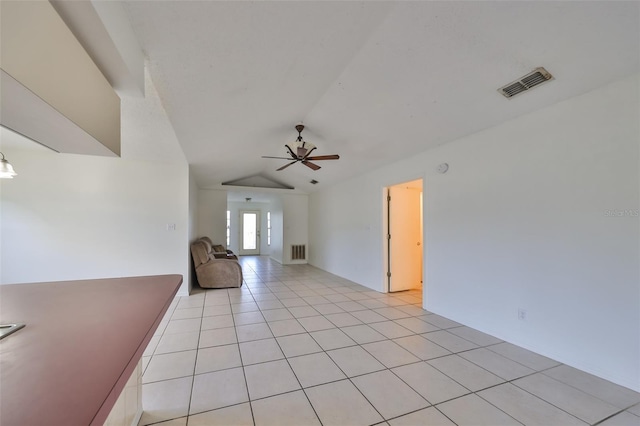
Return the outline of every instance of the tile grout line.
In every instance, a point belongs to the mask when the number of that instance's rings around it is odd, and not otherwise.
[[[583,422],[588,424],[588,422],[574,414],[573,414],[558,406],[552,402],[545,399],[535,394],[513,382],[521,379],[526,377],[530,377],[537,374],[544,374],[544,371],[547,371],[552,368],[557,367],[555,366],[540,370],[522,377],[517,378],[508,382],[519,389],[536,398],[575,418]],[[594,424],[598,424],[602,422],[607,419],[602,419]],[[559,365],[564,365],[563,363]]]
[[[339,365],[335,363],[326,349],[322,347],[322,346],[311,333],[313,333],[305,328],[306,332],[316,343],[321,349],[321,352],[316,352],[309,354],[303,354],[298,356],[290,357],[285,357],[290,367],[297,379],[310,404],[317,416],[315,409],[311,403],[305,389],[308,389],[342,381],[348,380],[351,384],[378,414],[382,419],[382,423],[386,423],[387,419],[385,417],[366,396],[358,386],[354,383],[352,379],[354,378],[376,373],[385,370],[389,371],[393,374],[390,368],[381,363],[385,367],[384,369],[355,376],[350,377]],[[289,361],[289,358],[296,358],[316,354],[318,353],[323,353],[344,376],[344,378],[328,382],[326,382],[304,388],[302,385]],[[320,316],[324,317],[327,321],[331,322],[335,327],[326,330],[338,329],[339,330],[353,341],[348,335],[341,330],[342,327],[340,327],[334,324],[330,320],[326,318],[326,315],[320,313]],[[336,350],[345,348],[350,347],[360,347],[368,353],[370,353],[358,343],[354,341],[355,345],[350,345],[345,347],[335,348],[331,350]],[[421,409],[425,409],[433,405],[427,400],[418,393],[416,392],[422,399],[428,403],[428,407],[424,407]],[[392,339],[384,335],[386,341],[387,340],[392,341]],[[349,310],[344,312],[345,313],[351,315]],[[375,359],[376,359],[373,354],[369,354]],[[391,319],[387,318],[387,321],[392,321]],[[367,308],[362,310],[367,310],[371,308]],[[278,341],[279,346],[282,351],[282,349]],[[337,305],[338,306],[336,302],[331,302]],[[314,330],[317,331],[325,331],[323,330]],[[367,326],[369,324],[362,324]],[[409,387],[414,391],[413,388]]]
[[[204,309],[206,305],[206,292],[203,298],[202,315],[200,318],[200,324],[198,333],[198,337],[196,345],[196,357],[193,368],[193,373],[191,379],[191,383],[189,399],[189,403],[187,407],[186,422],[186,426],[188,426],[189,421],[189,417],[191,409],[191,405],[193,398],[193,390],[195,383],[196,369],[198,364],[198,360],[200,356],[200,343],[202,328],[202,324],[204,316]]]
[[[285,354],[279,342],[276,337],[273,333],[273,331],[266,320],[265,318],[265,321],[271,332],[273,339],[278,347],[288,365],[300,387],[300,389],[298,389],[290,391],[290,393],[296,392],[300,390],[302,392],[310,406],[316,418],[320,424],[321,425],[323,424],[315,408],[311,402],[301,383],[299,378],[295,371],[291,365],[288,358]],[[273,396],[278,396],[276,395],[271,395],[264,398],[269,398]],[[254,426],[255,424],[255,418],[254,420]],[[288,312],[292,315],[290,311]],[[299,324],[297,320],[295,321]]]
[[[333,360],[327,352],[311,333],[307,330],[306,334],[310,336],[322,350],[321,352],[316,352],[312,354],[318,353],[322,353],[332,362],[351,384],[378,414],[382,418],[384,423],[386,423],[386,419],[380,412],[362,392],[345,372]],[[289,361],[289,357],[287,357],[281,347],[279,342],[275,339],[287,362],[291,370],[298,381],[300,388],[303,392],[314,412],[320,423],[322,424],[322,421],[319,416],[315,408],[311,402],[307,393],[305,389],[316,387],[345,380],[346,379],[340,379],[335,381],[323,383],[317,385],[304,388],[290,362]],[[336,326],[336,328],[346,335],[340,328]],[[311,354],[303,354],[298,357],[306,356]],[[354,340],[355,346],[359,346]],[[323,317],[326,318],[323,314],[319,314]],[[332,322],[328,318],[327,321]],[[339,347],[334,349],[340,349]]]
[[[148,364],[147,365],[147,369],[153,360],[153,356],[165,355],[163,354],[156,354],[157,347],[160,343],[160,341],[165,334],[168,324],[162,332],[158,343],[151,356]],[[178,308],[179,303],[179,299],[173,309],[169,318],[166,322],[170,322],[173,315]],[[166,379],[147,383],[143,383],[143,387],[145,384],[158,383],[163,381],[189,377],[189,376],[176,377],[178,378]],[[150,426],[164,422],[176,419],[183,417],[184,416],[178,417],[171,419],[166,419],[156,422],[147,425]],[[171,352],[169,353],[184,352],[182,351],[177,351],[175,352]],[[191,399],[191,390],[190,391],[189,401]],[[192,380],[192,384],[191,388],[192,390],[193,382],[193,378]],[[187,417],[188,413],[189,408],[187,408]],[[185,296],[183,296],[177,296],[181,298]],[[196,353],[196,359],[197,357],[197,351]],[[194,370],[195,368],[195,362],[194,364]],[[142,376],[144,378],[144,372]],[[146,373],[146,367],[145,370]]]
[[[385,370],[389,371],[411,389],[418,395],[424,399],[429,405],[429,407],[432,407],[433,407],[446,417],[449,418],[443,412],[438,409],[436,405],[438,405],[446,402],[448,401],[441,401],[441,402],[437,404],[433,404],[421,395],[407,383],[393,372],[390,367],[384,366],[384,364],[382,365],[386,368],[383,370],[379,370],[375,372],[365,373],[361,375],[357,376],[350,377],[346,374],[345,373],[339,365],[335,365],[345,376],[360,393],[367,401],[378,413],[384,419],[383,422],[387,422],[385,421],[390,420],[392,419],[386,419],[379,411],[363,393],[351,379],[357,377],[359,377],[370,374],[373,374],[380,371],[385,371]],[[444,355],[441,357],[459,355],[457,354],[477,349],[484,348],[491,345],[480,345],[465,338],[461,336],[458,336],[454,333],[450,333],[457,337],[470,342],[478,346],[479,347],[463,351],[455,352],[451,352],[453,353],[446,355]],[[494,385],[495,386],[498,386],[503,384],[506,383],[506,378],[505,379],[496,375],[492,372],[479,365],[476,364],[471,361],[465,359],[465,358],[459,357],[466,361],[478,366],[480,368],[495,376],[501,378],[499,379],[505,380],[505,382],[501,383]],[[493,386],[490,386],[490,387],[481,389],[477,391],[472,391],[468,389],[469,393],[460,396],[455,398],[449,399],[452,400],[463,397],[463,396],[467,396],[471,394],[475,394],[479,397],[482,397],[479,395],[477,395],[477,392],[493,387]],[[440,330],[435,330],[432,332],[439,331],[445,331],[449,329],[455,328],[459,328],[463,327],[463,325],[459,325],[459,326],[450,327],[446,329],[444,328],[440,328]],[[466,389],[466,387],[456,381],[452,378],[447,375],[443,372],[436,368],[437,367],[431,366],[434,368],[439,371],[446,376]],[[376,359],[377,359],[375,356],[368,351],[360,344],[356,342],[356,343],[357,344],[353,346],[358,346],[360,347]],[[321,384],[315,386],[320,386],[326,384],[333,383],[344,380],[345,379],[340,379],[338,380]],[[418,335],[427,334],[430,332],[422,333],[416,333],[411,330],[407,329],[407,330],[412,332],[412,335]],[[407,364],[403,364],[405,365],[418,364],[416,363],[422,362],[426,362],[426,360],[422,360],[421,358],[417,357],[420,361],[413,363]],[[398,343],[393,340],[394,339],[387,336],[383,336],[385,337],[387,341],[391,341],[397,344]],[[505,414],[511,418],[513,418],[512,416],[502,410],[498,407],[494,407]],[[396,321],[388,317],[386,317],[388,322],[389,321],[393,322],[398,325],[398,326],[403,326],[394,322]],[[326,355],[331,359],[330,355],[329,355],[325,349],[321,347],[322,351]],[[307,330],[307,333],[311,336],[314,341],[316,340],[311,334],[311,332]],[[378,332],[380,331],[376,330],[368,324],[363,324],[365,325]],[[400,416],[395,417],[393,418],[401,417],[410,413],[405,413]],[[414,318],[417,316],[412,315],[407,318]],[[427,406],[423,408],[415,411],[420,411],[420,410],[428,408]],[[434,344],[441,347],[441,346],[436,343],[437,342],[431,342]],[[340,327],[336,325],[336,328],[342,331]],[[367,308],[367,309],[371,310],[375,312],[375,309]],[[435,327],[439,327],[434,324],[429,323]],[[320,314],[323,316],[328,320],[324,314]],[[404,349],[411,353],[411,351],[409,351],[405,348],[402,349]],[[440,357],[435,357],[437,358],[433,358],[433,359],[442,358]],[[349,314],[350,314],[350,311],[345,312]],[[514,418],[514,420],[518,422],[518,420]],[[400,336],[403,337],[410,337],[408,336]],[[319,346],[319,342],[316,341],[316,342]],[[416,356],[417,355],[412,353],[412,355]],[[535,375],[535,370],[534,373],[530,373]],[[305,355],[299,355],[302,356],[307,356]],[[349,347],[353,347],[351,346],[346,346]],[[338,349],[342,349],[340,348],[335,348]],[[404,328],[406,329],[406,327],[402,327]],[[384,308],[379,308],[382,309]]]
[[[340,288],[341,291],[334,293],[337,295],[353,294],[354,296],[359,293],[363,293],[369,291],[368,289],[359,290],[355,290],[355,286],[351,286],[346,283],[340,282],[336,282],[335,285],[327,285],[328,280],[322,281],[314,280],[313,276],[309,276],[294,278],[296,274],[283,274],[289,279],[283,281],[277,277],[277,270],[275,275],[269,273],[269,281],[265,281],[260,277],[260,273],[251,268],[254,272],[259,281],[252,279],[251,285],[245,282],[246,286],[245,285],[246,290],[239,294],[233,294],[236,303],[232,303],[232,294],[231,296],[227,290],[227,295],[229,299],[229,305],[244,303],[248,303],[242,300],[243,293],[250,297],[253,303],[257,306],[257,310],[253,311],[238,312],[238,314],[253,312],[258,312],[262,317],[263,321],[258,323],[244,324],[242,325],[248,325],[264,323],[268,327],[272,334],[271,338],[275,340],[278,347],[284,357],[283,359],[287,361],[287,364],[293,373],[301,388],[291,391],[256,399],[255,401],[297,391],[301,390],[304,392],[308,402],[311,406],[317,418],[321,421],[313,405],[306,394],[305,389],[307,389],[344,380],[349,380],[351,384],[357,388],[360,393],[381,417],[384,418],[377,408],[372,404],[355,384],[352,379],[377,372],[364,373],[356,376],[350,377],[345,374],[343,369],[333,361],[328,352],[333,349],[326,349],[321,346],[311,333],[319,331],[324,331],[326,329],[310,331],[305,328],[300,322],[300,318],[309,318],[307,317],[297,317],[291,312],[289,308],[298,306],[287,306],[283,304],[283,301],[289,299],[298,298],[305,302],[306,306],[310,307],[316,311],[317,315],[312,315],[322,317],[335,326],[327,330],[338,330],[353,340],[350,336],[343,331],[343,328],[350,327],[347,325],[340,327],[334,323],[326,316],[331,314],[325,314],[317,310],[315,306],[327,304],[331,304],[339,308],[342,308],[337,304],[346,302],[334,302],[324,296],[327,296],[316,292],[315,290],[323,290],[322,287],[317,287],[320,285],[324,286],[324,289],[328,290],[335,288]],[[435,367],[428,363],[428,361],[454,355],[459,356],[462,360],[466,361],[483,370],[500,378],[503,382],[480,389],[476,391],[469,391],[469,393],[444,401],[442,401],[437,404],[432,404],[418,392],[409,385],[392,371],[391,372],[402,381],[402,382],[419,395],[430,405],[426,407],[391,418],[389,420],[395,419],[430,407],[434,408],[443,415],[448,418],[443,412],[438,409],[438,406],[447,402],[473,394],[477,395],[478,397],[509,417],[513,417],[481,396],[479,392],[509,383],[517,387],[533,397],[538,399],[574,417],[579,418],[571,414],[540,397],[516,385],[514,381],[538,374],[542,374],[554,380],[558,380],[544,373],[558,366],[565,365],[560,362],[556,365],[539,370],[530,367],[520,362],[502,354],[491,349],[494,346],[508,342],[501,342],[485,345],[481,345],[471,340],[453,333],[447,330],[466,327],[462,324],[455,326],[446,328],[442,328],[426,321],[418,317],[426,315],[433,314],[428,311],[423,309],[424,313],[423,315],[410,314],[403,311],[409,316],[400,318],[393,319],[386,317],[385,321],[389,321],[398,326],[406,328],[402,325],[395,322],[398,320],[415,318],[439,328],[439,330],[434,330],[429,332],[421,333],[414,332],[414,330],[406,329],[412,333],[407,336],[403,336],[395,338],[391,338],[384,335],[385,339],[380,341],[390,341],[394,343],[415,356],[417,355],[405,348],[393,339],[398,339],[405,337],[420,336],[437,346],[442,347],[441,345],[428,339],[425,335],[437,331],[445,331],[461,339],[472,343],[478,347],[461,351],[452,352],[451,354],[430,358],[424,361],[421,357],[417,357],[419,361],[402,365],[407,365],[416,364],[420,362],[426,363],[451,380],[456,383],[461,384]],[[323,353],[329,358],[339,371],[341,371],[345,378],[329,382],[303,388],[298,376],[289,362],[289,358],[295,358],[319,353]],[[479,349],[487,349],[498,356],[503,357],[515,363],[534,370],[531,373],[508,380],[501,377],[479,364],[471,360],[469,360],[460,355]],[[271,323],[276,321],[267,321],[264,315],[265,311],[273,310],[274,309],[285,309],[305,331],[300,333],[287,334],[276,337],[271,330]],[[298,335],[302,335],[302,333],[310,336],[314,342],[320,346],[320,351],[307,354],[303,354],[290,357],[286,356],[278,339],[278,337],[282,337]],[[262,309],[258,303],[260,299],[259,295],[270,295],[276,299],[266,299],[280,302],[285,308],[280,308]],[[368,300],[379,300],[382,298],[374,298],[367,295],[368,299],[361,298],[357,299],[352,299],[346,296],[351,301],[346,303],[354,302],[361,305],[363,309],[357,311],[367,311],[376,312],[375,309],[387,309],[385,308],[370,308],[359,303],[359,301]],[[311,304],[304,298],[315,297],[314,295],[309,295],[308,291],[314,292],[318,296],[325,297],[330,302]],[[423,308],[417,304],[396,298],[394,299],[403,302],[402,304],[386,304],[388,308],[396,309],[400,306],[415,306],[421,309]],[[232,309],[231,316],[233,321],[233,325],[237,343],[239,349],[240,342],[238,340],[238,335],[235,314]],[[629,408],[623,409],[595,423],[595,424],[599,424],[606,420],[619,414],[635,406],[637,404],[632,404]],[[594,395],[584,392],[568,383],[559,380],[559,382],[564,384],[567,386],[582,392],[606,403],[609,403],[601,399]],[[363,347],[361,343],[353,342],[356,344],[334,349],[343,349],[342,348],[359,346],[375,359],[378,359]],[[241,362],[245,383],[248,393],[248,384],[246,380],[246,374],[244,374],[244,363],[240,352]],[[371,329],[377,331],[377,330],[369,325],[377,322],[370,322],[366,323],[361,321],[362,324],[357,325],[365,325]],[[274,285],[273,287],[279,289],[275,291],[266,283],[282,284],[282,287]],[[313,280],[317,283],[311,283],[318,286],[310,288],[306,285]],[[252,291],[252,287],[260,288],[262,291],[254,293]],[[352,312],[358,312],[351,310],[347,311],[343,309],[344,313],[354,316]],[[391,370],[391,367],[386,367],[383,363],[384,369],[382,370],[378,370],[378,372],[386,370]],[[203,308],[202,316],[200,320],[201,327],[204,317],[204,306]],[[154,356],[156,356],[155,352],[157,348],[157,344],[151,357],[152,360]],[[173,309],[174,313],[179,308],[177,303]],[[159,341],[164,335],[166,330],[166,326],[161,335]],[[303,292],[308,295],[302,296],[296,292]],[[197,359],[200,348],[197,348],[196,364],[197,366]],[[266,363],[272,361],[264,361],[256,364]],[[252,412],[252,417],[255,424],[255,419],[253,416],[253,409]],[[199,346],[200,337],[198,335],[198,345]],[[265,340],[263,339],[256,339],[251,341]],[[193,377],[195,378],[195,364]],[[216,345],[212,347],[221,346],[225,346],[223,345]],[[251,398],[249,398],[250,405],[251,407]],[[255,286],[255,284],[262,284],[259,286]],[[226,407],[220,407],[217,409],[224,408]],[[255,299],[257,295],[259,299]],[[172,321],[170,317],[168,321]],[[320,276],[315,277],[320,279]],[[388,300],[395,300],[393,299],[385,299]],[[383,423],[387,421],[388,420],[384,420]],[[467,389],[464,385],[463,388]],[[280,295],[277,293],[283,293]],[[206,295],[205,297],[205,303],[206,301]],[[281,300],[280,297],[284,297]],[[187,309],[186,307],[181,309]],[[201,328],[199,332],[202,332]],[[215,371],[221,371],[220,369]],[[444,349],[448,350],[446,347]]]
[[[284,357],[285,361],[286,359],[288,363],[300,385],[300,390],[302,390],[319,386],[327,384],[333,383],[344,380],[349,380],[353,385],[367,401],[380,415],[383,419],[385,419],[375,406],[369,400],[355,384],[351,379],[353,378],[360,377],[366,375],[375,373],[380,371],[391,370],[390,368],[385,366],[384,370],[379,370],[374,372],[364,373],[360,375],[349,377],[337,364],[336,367],[344,374],[345,378],[346,379],[341,379],[329,382],[327,382],[312,386],[308,386],[307,388],[302,387],[302,385],[290,364],[287,360],[291,357]],[[299,333],[293,334],[291,335],[302,334],[309,334],[310,337],[319,344],[311,334],[310,335],[311,332],[307,330],[305,333]],[[324,353],[331,359],[330,355],[320,346],[322,350],[319,352],[315,352],[311,354]],[[263,399],[284,394],[287,393],[293,392],[295,391],[291,391],[280,394],[272,395],[271,395],[267,397],[257,399]],[[434,404],[432,404],[427,400],[422,397],[429,405],[428,406],[423,408],[424,409],[428,408],[430,406],[434,406],[435,408]],[[355,342],[354,341],[355,345],[346,346],[348,347],[352,347],[357,346],[362,347],[360,343]],[[302,354],[304,355],[300,355],[292,357],[290,358],[303,357],[301,356],[311,355],[309,354]],[[281,351],[283,352],[281,347],[274,335],[273,337],[276,341]],[[394,340],[386,336],[383,336],[386,338],[384,340],[392,341]],[[260,363],[255,363],[258,364],[269,362],[272,362],[270,361],[265,361]],[[317,417],[317,412],[315,412],[315,408],[311,405],[313,409]],[[340,329],[342,327],[336,326],[335,327],[336,329]],[[266,340],[270,338],[266,338],[264,339],[255,339],[258,340]],[[420,359],[420,361],[414,362],[416,363],[420,362],[424,362],[424,361]],[[387,321],[394,321],[392,320],[387,318],[386,322]],[[417,335],[417,333],[412,332],[412,335]],[[324,314],[320,314],[320,316],[325,316]],[[295,321],[299,319],[294,317]],[[406,364],[404,365],[409,365],[414,363]],[[350,313],[348,312],[343,312],[348,314]],[[361,324],[363,325],[367,325],[368,327],[368,324]],[[362,349],[366,351],[366,350],[367,349],[363,348]],[[324,331],[322,330],[315,330],[318,331]],[[334,348],[337,349],[343,349],[341,348]],[[415,390],[409,386],[414,391],[415,393]],[[420,394],[416,392],[417,394],[421,396]],[[308,401],[308,397],[307,395],[307,399]],[[390,372],[393,373],[393,371]],[[371,308],[366,308],[369,309]],[[268,321],[267,324],[268,326]],[[279,336],[282,337],[284,336]],[[306,391],[305,394],[306,396]],[[467,395],[469,394],[464,394]],[[309,402],[310,404],[310,399]]]
[[[624,412],[627,412],[628,409],[631,408],[637,404],[635,404],[625,409],[621,409],[621,410],[607,417],[592,424],[592,426],[596,426],[601,424],[610,419]]]
[[[255,425],[255,418],[253,410],[253,407],[251,403],[251,396],[249,390],[248,382],[246,376],[246,374],[242,357],[242,352],[240,349],[240,342],[238,336],[237,328],[235,320],[235,317],[233,313],[233,307],[231,306],[231,310],[232,312],[231,316],[234,326],[234,333],[235,333],[239,356],[240,358],[240,362],[244,380],[246,392],[247,392],[247,397],[250,411],[253,424]],[[231,299],[229,294],[227,289],[227,294],[229,295],[229,299]],[[230,300],[230,305],[232,304]]]
[[[576,390],[588,395],[601,401],[605,403],[613,406],[617,408],[621,408],[620,407],[609,402],[603,399],[598,396],[588,392],[571,384],[554,377],[544,373],[560,366],[567,366],[566,364],[560,363],[558,365],[552,366],[539,371],[547,377],[551,379],[559,382]],[[622,409],[623,412],[633,407],[639,403],[637,402],[630,406]],[[602,420],[595,424],[602,423]],[[568,366],[572,368],[574,367]]]

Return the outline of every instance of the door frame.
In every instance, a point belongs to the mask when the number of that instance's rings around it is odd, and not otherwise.
[[[254,209],[243,209],[239,211],[239,244],[238,255],[260,255],[261,235],[261,211]],[[244,222],[243,218],[245,213],[256,213],[256,250],[246,250],[243,248],[244,244]]]
[[[391,279],[390,275],[391,257],[390,224],[391,219],[389,197],[391,187],[418,180],[422,180],[422,192],[420,209],[421,227],[421,239],[422,249],[421,270],[422,290],[423,308],[425,304],[425,298],[427,287],[426,274],[426,270],[425,266],[426,262],[425,213],[425,199],[424,184],[425,180],[423,176],[412,179],[405,180],[386,186],[382,188],[382,207],[383,231],[382,235],[383,241],[383,266],[382,277],[383,283],[382,288],[384,293],[391,293]]]

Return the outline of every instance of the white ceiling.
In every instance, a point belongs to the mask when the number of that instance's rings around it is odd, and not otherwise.
[[[56,151],[53,150],[18,133],[4,126],[0,126],[0,148],[4,149],[6,148],[24,150],[50,153],[54,154]]]
[[[640,71],[640,2],[338,2],[320,1],[278,2],[146,1],[124,1],[131,24],[148,61],[149,71],[161,101],[200,188],[217,188],[222,182],[260,175],[308,192],[545,107]],[[296,139],[295,123],[305,122],[304,138],[318,146],[316,155],[340,154],[341,160],[318,162],[323,168],[315,172],[298,163],[281,172],[274,171],[286,161],[260,158],[285,155],[284,144]],[[555,80],[508,101],[495,90],[540,66],[548,68]],[[312,178],[321,182],[315,186],[308,183]],[[155,125],[148,119],[149,130]]]

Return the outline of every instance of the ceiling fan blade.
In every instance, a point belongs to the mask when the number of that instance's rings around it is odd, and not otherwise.
[[[315,164],[310,162],[310,161],[305,160],[301,163],[315,171],[321,168],[321,167]]]
[[[315,160],[313,161],[322,160],[337,160],[340,158],[339,155],[322,155],[324,156],[320,156],[308,157],[305,159],[310,160]]]
[[[260,158],[267,158],[276,159],[280,159],[291,160],[291,158],[287,157],[281,157],[267,156],[263,156]]]
[[[288,144],[285,144],[285,146],[287,149],[293,160],[294,159],[298,159],[298,158],[295,154],[291,148]]]
[[[276,171],[280,171],[285,169],[290,166],[296,163],[298,160],[294,161],[293,161],[277,169]]]

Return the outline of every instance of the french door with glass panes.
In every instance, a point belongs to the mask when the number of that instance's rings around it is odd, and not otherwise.
[[[260,255],[260,211],[240,211],[240,228],[241,233],[240,238],[240,246],[239,255]]]

